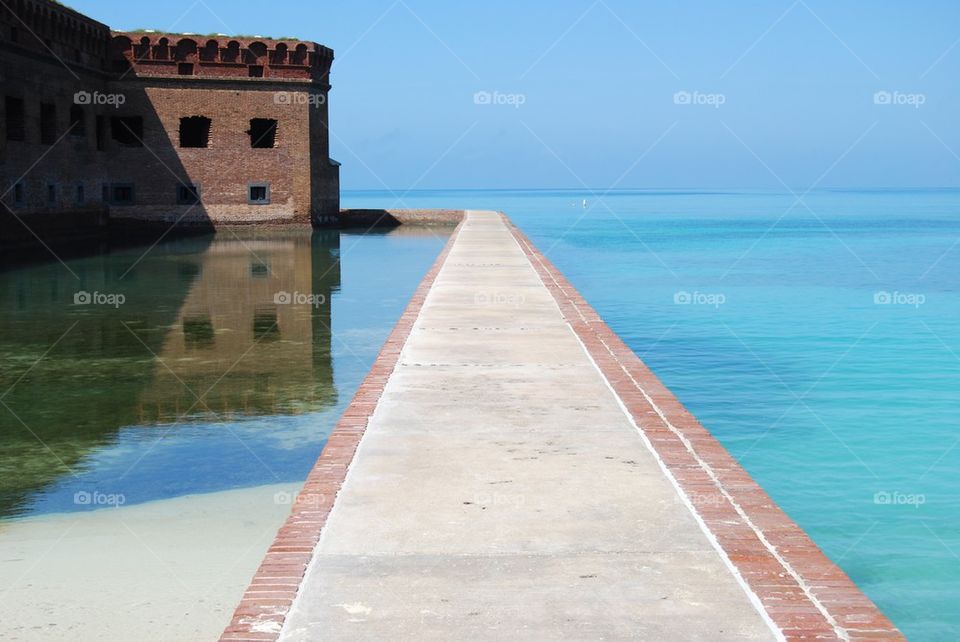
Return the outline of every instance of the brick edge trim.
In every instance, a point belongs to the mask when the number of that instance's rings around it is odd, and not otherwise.
[[[278,532],[262,563],[254,575],[220,640],[226,642],[277,640],[297,595],[327,519],[342,486],[368,424],[430,291],[460,232],[462,221],[454,230],[438,257],[419,285],[351,402],[335,426],[323,450],[294,503],[290,515]]]
[[[559,271],[506,216],[500,214],[583,345],[689,505],[782,636],[788,641],[839,640],[854,642],[907,639],[850,578],[819,549],[806,533],[783,511],[615,333]]]

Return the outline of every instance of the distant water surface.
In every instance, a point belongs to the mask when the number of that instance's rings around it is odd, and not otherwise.
[[[960,639],[960,393],[960,191],[944,190],[827,190],[810,193],[800,202],[791,194],[712,190],[616,190],[606,194],[586,190],[424,191],[398,196],[383,192],[346,193],[345,206],[485,208],[505,211],[567,276],[603,317],[827,554],[849,574],[912,640],[928,642]]]

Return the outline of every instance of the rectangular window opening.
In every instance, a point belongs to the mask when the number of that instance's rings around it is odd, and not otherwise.
[[[276,306],[262,305],[255,306],[253,322],[253,333],[255,341],[260,342],[267,342],[279,340],[281,337]]]
[[[249,132],[252,148],[274,148],[276,144],[277,120],[271,119],[262,119],[259,118],[250,120],[250,128]]]
[[[211,119],[201,116],[193,116],[181,118],[179,131],[180,139],[180,147],[185,148],[207,148],[209,145],[209,136],[211,125]]]
[[[130,147],[143,147],[143,118],[138,116],[136,117],[111,117],[111,134],[114,141],[123,146]]]
[[[47,184],[47,202],[49,207],[54,207],[58,204],[57,197],[57,189],[55,184]]]
[[[42,103],[40,107],[41,125],[40,123],[41,144],[52,144],[56,142],[57,138],[56,106],[52,104]]]
[[[182,329],[184,337],[185,346],[188,350],[210,348],[215,345],[215,332],[211,318],[207,315],[192,315],[184,318]]]
[[[190,63],[178,63],[178,75],[185,76],[190,76],[194,75],[194,64]]]
[[[76,186],[76,205],[85,205],[85,190],[84,185],[80,184]]]
[[[96,149],[103,152],[106,148],[106,125],[105,116],[97,115],[95,119],[95,123]]]
[[[10,141],[25,141],[25,110],[24,101],[18,98],[7,96],[5,100],[6,128],[6,138]]]
[[[269,183],[253,183],[248,186],[248,203],[254,205],[265,205],[270,203],[270,187]]]
[[[177,184],[177,203],[181,205],[194,205],[200,203],[200,186],[196,184]]]
[[[14,203],[16,207],[22,207],[26,205],[25,187],[23,183],[17,183],[14,188]]]
[[[264,77],[264,67],[260,65],[250,65],[248,68],[249,77],[254,78],[260,78]]]
[[[83,107],[74,104],[70,109],[70,135],[77,137],[83,137],[86,135],[85,122],[85,113]]]
[[[134,204],[134,186],[131,184],[114,184],[110,186],[110,205],[126,206]]]

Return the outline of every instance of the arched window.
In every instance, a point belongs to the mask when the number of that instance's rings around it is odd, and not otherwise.
[[[219,43],[215,40],[209,40],[206,44],[201,52],[201,61],[208,62],[216,62],[219,58]]]
[[[197,57],[197,44],[195,40],[185,38],[180,40],[177,44],[176,51],[176,60],[179,62],[195,62]]]
[[[154,50],[154,58],[157,60],[169,60],[170,56],[170,49],[169,40],[166,38],[161,38],[156,46]]]
[[[235,63],[239,61],[240,53],[240,43],[234,40],[229,42],[227,46],[221,54],[221,61],[228,63]]]
[[[308,50],[305,44],[301,43],[296,47],[295,52],[293,58],[293,64],[302,65],[308,64],[307,63]]]

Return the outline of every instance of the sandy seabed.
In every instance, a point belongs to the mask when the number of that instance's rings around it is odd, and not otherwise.
[[[283,484],[177,498],[132,506],[0,522],[0,640],[215,640],[222,633],[250,580],[291,509],[288,502],[301,484]]]

